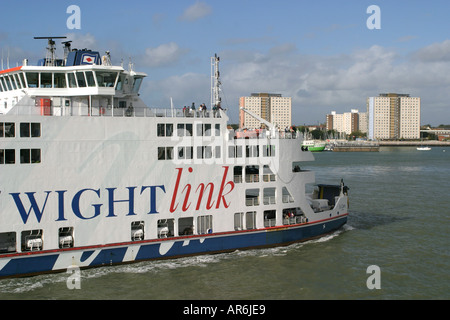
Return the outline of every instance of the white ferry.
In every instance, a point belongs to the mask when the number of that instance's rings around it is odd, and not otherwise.
[[[55,58],[55,40],[62,37],[49,37],[48,56],[33,67],[25,60],[22,66],[0,71],[0,278],[25,276],[66,270],[70,267],[86,268],[148,260],[284,245],[320,236],[332,232],[345,224],[348,216],[347,186],[342,185],[318,185],[313,193],[306,195],[306,184],[314,185],[314,172],[302,170],[302,162],[315,160],[311,152],[301,150],[301,139],[290,133],[279,132],[272,126],[251,138],[239,138],[227,126],[227,113],[220,108],[218,56],[211,57],[211,106],[202,110],[171,108],[163,110],[148,108],[138,95],[145,74],[119,66],[112,66],[108,52],[102,56],[96,51],[72,49],[70,41],[63,42],[65,53],[63,60]]]

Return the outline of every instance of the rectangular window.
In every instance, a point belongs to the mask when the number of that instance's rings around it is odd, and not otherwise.
[[[242,166],[235,166],[233,170],[234,170],[234,182],[237,183],[242,183],[243,179],[242,178]]]
[[[144,240],[145,233],[144,232],[144,228],[145,224],[144,221],[133,221],[131,224],[131,240],[134,241],[139,241]]]
[[[211,124],[204,124],[204,136],[210,136],[212,135],[211,130]]]
[[[10,80],[8,76],[5,76],[4,79],[6,83],[6,87],[7,85],[8,90],[12,90],[12,86]]]
[[[41,135],[41,124],[39,123],[31,123],[30,126],[31,137],[40,137]]]
[[[41,150],[39,149],[31,149],[31,163],[40,163],[41,161]]]
[[[259,205],[259,189],[247,189],[246,192],[246,206],[255,206]]]
[[[106,87],[113,88],[117,77],[117,73],[106,72],[96,71],[97,82],[99,87]]]
[[[20,152],[20,163],[30,163],[31,159],[30,154],[30,149],[21,149]]]
[[[247,230],[254,229],[256,229],[256,212],[254,211],[250,211],[252,212],[246,212],[245,221],[245,225]]]
[[[220,136],[221,134],[220,128],[220,124],[215,124],[215,136]]]
[[[15,150],[13,149],[5,149],[4,152],[4,163],[7,164],[15,164]]]
[[[10,138],[14,138],[15,136],[15,123],[9,123],[5,122],[7,123],[0,123],[0,137]]]
[[[20,123],[20,137],[30,137],[30,123]]]
[[[193,217],[187,217],[183,218],[179,218],[178,221],[178,234],[179,236],[186,235],[192,235],[194,234],[194,230]]]
[[[10,75],[14,78],[14,80],[17,86],[17,89],[22,89],[22,86],[19,80],[18,75],[19,74],[12,74],[14,75]]]
[[[263,148],[263,156],[266,157],[274,157],[275,155],[275,146],[273,145],[264,145]]]
[[[276,188],[264,188],[263,191],[263,201],[264,205],[276,204]]]
[[[55,73],[54,76],[54,87],[57,88],[66,88],[66,78],[64,73]]]
[[[72,227],[61,227],[63,228],[59,228],[58,236],[59,244],[59,248],[70,248],[74,246],[74,239],[73,232],[74,228]]]
[[[52,73],[41,73],[40,89],[41,88],[52,88]]]
[[[158,123],[157,126],[157,136],[160,137],[171,137],[173,134],[173,124],[164,124]]]
[[[173,158],[173,147],[158,147],[158,160],[172,160]]]
[[[20,123],[20,137],[40,137],[41,133],[40,127],[40,123]]]
[[[249,165],[245,167],[245,181],[248,183],[259,182],[259,166],[257,165]]]
[[[162,124],[158,123],[157,126],[157,135],[158,137],[162,137],[165,136],[165,124]]]
[[[76,75],[79,88],[80,87],[86,87],[86,82],[85,78],[84,73],[80,71],[81,72],[76,72]]]
[[[24,164],[35,163],[40,163],[41,161],[41,150],[39,149],[21,149],[20,152],[20,163]]]
[[[268,210],[264,211],[264,227],[272,227],[276,225],[276,210]]]
[[[193,147],[178,147],[178,159],[193,159]]]
[[[42,229],[38,229],[36,230],[22,231],[21,236],[21,247],[22,251],[33,251],[42,250],[43,248],[43,231]]]
[[[166,154],[165,147],[158,147],[158,160],[165,160],[166,158]]]
[[[6,232],[4,233],[0,233],[0,254],[15,252],[16,252],[16,233],[14,232]]]
[[[215,146],[215,157],[216,159],[221,158],[221,147],[219,146]]]
[[[94,78],[93,73],[92,71],[86,71],[86,75],[87,83],[89,87],[95,87],[96,85]]]
[[[35,72],[27,72],[26,75],[27,80],[28,84],[28,88],[36,88],[38,87],[39,77],[39,73]]]
[[[199,123],[196,128],[197,136],[203,136],[203,124]]]
[[[234,230],[243,230],[244,228],[244,216],[243,212],[239,212],[234,214]]]
[[[231,158],[236,158],[235,150],[235,146],[229,146],[228,149],[228,157]]]
[[[157,221],[157,234],[158,238],[164,238],[173,237],[175,236],[174,229],[174,219],[162,219]]]
[[[19,75],[18,75],[21,82],[22,82],[22,86],[25,88],[26,88],[26,84],[24,76],[24,73],[19,73]]]
[[[212,157],[212,147],[210,146],[198,146],[197,149],[197,159],[211,159]]]
[[[77,84],[76,80],[75,75],[74,73],[68,73],[68,77],[69,87],[72,88],[77,88]]]
[[[143,80],[143,78],[135,78],[134,81],[133,86],[133,90],[132,88],[133,93],[138,93]]]
[[[212,233],[212,215],[208,215],[204,216],[199,216],[197,219],[197,226],[198,234],[208,234]]]

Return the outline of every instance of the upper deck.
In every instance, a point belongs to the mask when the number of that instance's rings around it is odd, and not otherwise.
[[[6,114],[12,112],[16,114],[30,114],[26,107],[20,110],[13,110],[16,105],[20,106],[40,104],[40,98],[48,98],[55,107],[77,104],[92,107],[103,103],[112,107],[117,106],[124,107],[129,105],[132,98],[137,97],[143,80],[147,75],[141,72],[134,71],[131,62],[127,71],[123,66],[112,66],[108,51],[102,58],[99,53],[84,49],[71,51],[66,42],[65,59],[55,59],[54,54],[54,44],[52,40],[48,49],[50,53],[47,58],[39,60],[36,66],[29,65],[26,58],[21,66],[0,71],[0,114]],[[109,101],[100,101],[107,97]]]

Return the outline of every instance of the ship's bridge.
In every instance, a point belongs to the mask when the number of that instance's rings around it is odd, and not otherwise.
[[[47,57],[38,61],[36,66],[28,65],[28,60],[24,60],[22,66],[0,71],[0,114],[12,113],[19,114],[35,114],[36,110],[29,107],[34,106],[42,107],[41,114],[46,115],[51,111],[51,115],[57,115],[59,107],[62,115],[63,108],[70,108],[70,115],[79,115],[92,114],[93,107],[100,111],[102,107],[115,107],[126,108],[137,98],[143,80],[147,74],[134,71],[131,64],[127,71],[121,66],[112,66],[108,50],[102,58],[98,52],[85,49],[79,50],[70,48],[70,41],[64,42],[65,59],[56,59],[54,42],[52,38],[66,38],[64,37],[41,37],[49,40]],[[49,102],[51,107],[55,107],[54,112],[48,108]]]
[[[105,106],[114,106],[114,100],[123,107],[127,98],[137,96],[144,78],[147,74],[130,71],[126,71],[120,66],[88,65],[79,65],[66,67],[48,66],[23,66],[0,71],[0,113],[7,113],[25,97],[31,98],[31,104],[40,104],[40,100],[45,98],[54,101],[54,105],[58,106],[58,100],[64,99],[64,106],[68,107],[72,99],[74,103],[79,102],[88,106],[93,106],[102,99],[108,99]],[[25,103],[30,104],[30,100]]]

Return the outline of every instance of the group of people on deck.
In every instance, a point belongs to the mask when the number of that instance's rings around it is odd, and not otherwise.
[[[193,117],[196,111],[195,103],[193,102],[191,106],[192,107],[184,106],[183,109],[183,115],[186,117]],[[207,112],[207,108],[205,103],[201,103],[197,110],[197,117],[206,117],[208,116]],[[219,117],[220,117],[220,110],[222,110],[220,104],[218,105],[214,105],[212,109],[214,118]]]

